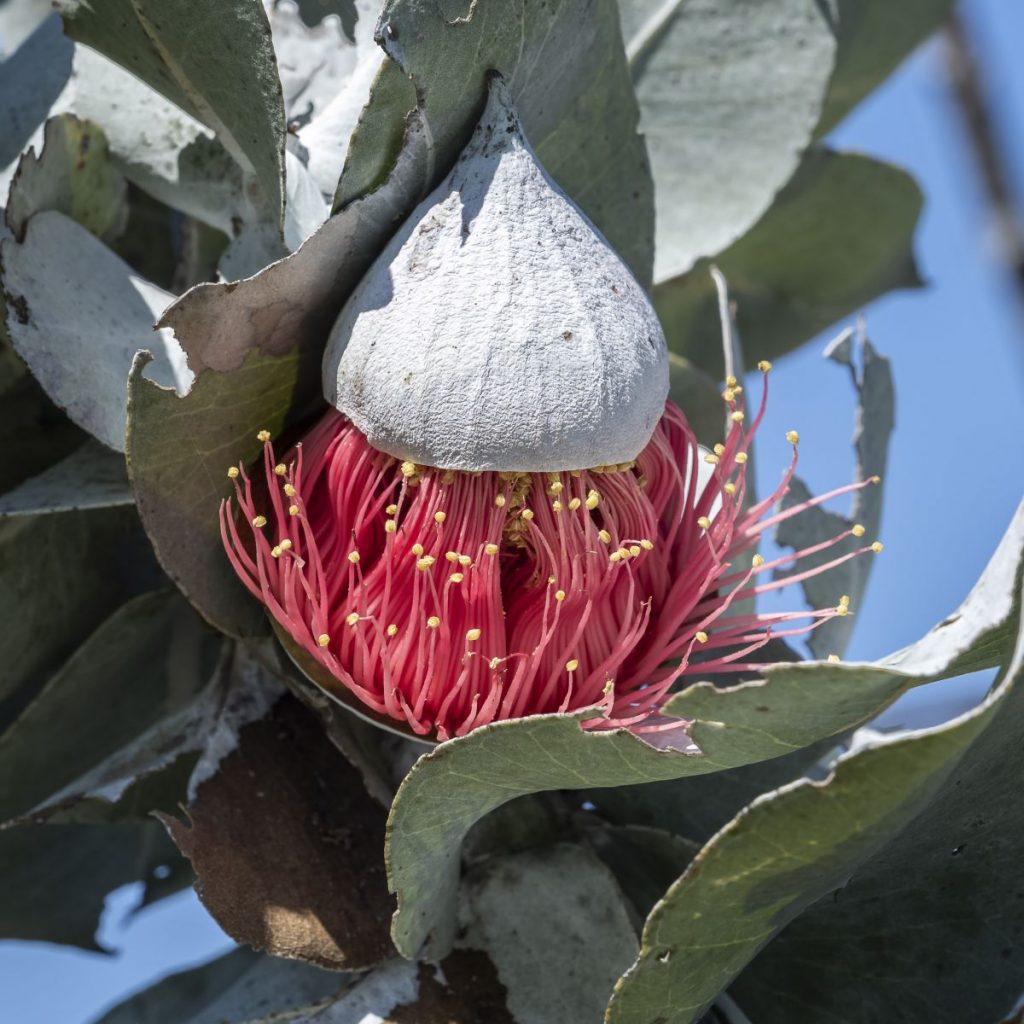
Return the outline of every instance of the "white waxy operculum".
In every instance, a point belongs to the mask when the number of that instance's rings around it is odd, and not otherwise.
[[[382,451],[421,464],[461,470],[550,471],[596,467],[631,461],[645,446],[663,410],[669,387],[665,337],[646,294],[596,228],[543,171],[522,132],[504,81],[493,74],[487,108],[471,140],[448,177],[412,214],[354,291],[332,331],[324,361],[324,395]]]

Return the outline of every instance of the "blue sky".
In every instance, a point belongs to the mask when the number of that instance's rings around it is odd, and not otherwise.
[[[1000,267],[984,199],[944,76],[938,44],[927,45],[832,135],[832,144],[898,163],[915,175],[927,199],[915,246],[926,289],[889,295],[866,310],[872,342],[892,359],[897,398],[897,426],[892,441],[882,534],[887,547],[876,563],[866,599],[859,610],[849,657],[873,659],[912,641],[955,608],[977,578],[1020,500],[1024,478],[1024,401],[1024,307]],[[119,953],[106,956],[39,944],[0,942],[0,975],[9,1019],[44,1024],[84,1024],[102,1008],[172,970],[201,962],[231,945],[189,891],[131,918],[135,889],[129,886],[109,899],[100,938]],[[819,492],[850,479],[854,398],[845,372],[820,358],[824,337],[778,363],[757,465],[763,494],[789,456],[783,433],[792,426],[801,430],[801,475]],[[996,97],[995,110],[1019,188],[1024,191],[1024,67],[1014,49],[1024,37],[1024,4],[995,0],[968,0],[964,9],[984,58],[985,73]],[[947,716],[977,699],[986,681],[967,679],[926,687],[889,712],[887,723],[923,723]]]

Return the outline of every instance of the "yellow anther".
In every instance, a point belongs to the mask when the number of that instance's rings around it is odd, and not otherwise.
[[[227,476],[231,479],[237,479],[239,475],[239,468],[232,466],[227,471]]]
[[[470,566],[472,563],[472,558],[468,555],[462,554],[458,556],[458,562],[461,566],[466,567]]]
[[[356,625],[359,620],[359,615],[355,612],[351,612],[346,618],[346,624],[351,627]]]
[[[878,541],[871,544],[871,550],[875,553],[881,553],[884,547],[882,543]]]
[[[398,628],[396,624],[389,624],[386,630],[386,634],[390,637],[394,637],[398,632]]]
[[[349,562],[353,564],[357,564],[360,560],[360,556],[358,551],[351,551],[347,557]]]
[[[393,503],[386,506],[385,513],[388,515],[395,515],[398,510],[398,505]]]
[[[293,545],[291,539],[285,538],[280,542],[278,546],[280,551],[284,552],[285,551],[291,550]]]
[[[755,554],[752,559],[752,564],[754,568],[759,568],[764,564],[764,560],[763,556],[759,554]]]
[[[849,607],[846,605],[838,605],[835,609],[835,614],[840,617],[844,617],[848,615],[850,611]]]
[[[706,464],[713,465],[718,465],[719,459],[717,455],[709,453],[704,456],[704,460]]]
[[[587,510],[593,510],[597,508],[600,502],[600,494],[595,490],[590,490],[587,495],[585,503]]]
[[[428,570],[435,562],[435,558],[432,556],[425,556],[418,559],[416,563],[417,569],[424,571]]]
[[[698,526],[705,530],[709,529],[711,524],[710,519],[706,516],[700,516],[697,521]]]
[[[328,634],[324,633],[319,635],[317,639],[317,642],[320,647],[327,647],[330,642],[330,638]]]
[[[735,388],[738,382],[735,376],[729,375],[731,376],[727,376],[726,381],[727,386],[731,388]]]
[[[554,585],[556,582],[556,577],[553,575],[549,575],[546,582],[550,585]]]
[[[460,572],[454,572],[449,577],[452,582],[457,583],[461,583],[464,579],[464,574]]]
[[[408,461],[403,461],[400,468],[402,475],[407,478],[414,476],[417,470],[415,463]]]
[[[732,422],[737,423],[741,423],[745,418],[745,412],[737,410],[732,412],[730,418]]]
[[[798,431],[791,430],[786,432],[785,438],[790,444],[797,445],[800,439]]]
[[[489,669],[493,670],[497,669],[501,662],[501,659],[498,657],[492,657],[489,663]]]
[[[500,508],[506,506],[506,499],[504,495],[500,494],[495,497],[494,502],[495,506]]]
[[[849,595],[842,595],[839,600],[839,604],[842,606],[849,606],[851,599]]]
[[[521,516],[523,520],[529,521],[533,520],[534,516],[534,511],[528,508],[522,509]]]
[[[622,560],[622,555],[618,549],[610,554],[609,561],[613,563],[616,563]]]
[[[725,446],[720,443],[714,444],[714,453],[719,456],[723,454],[725,450]]]
[[[581,507],[582,503],[579,498],[574,498],[569,501],[568,508],[572,511],[576,511]]]
[[[295,496],[296,490],[294,486],[289,483],[284,483],[283,490],[286,496],[291,497]]]
[[[707,633],[703,631],[699,631],[695,633],[695,638],[699,643],[703,644],[707,642],[709,637]]]
[[[640,540],[640,546],[645,550],[653,550],[655,544],[650,540],[645,538]]]
[[[270,441],[271,435],[269,431],[263,429],[258,432],[257,436],[257,440],[263,443]]]
[[[561,481],[556,480],[550,484],[549,488],[549,492],[553,495],[559,494],[563,491],[564,487]]]
[[[555,513],[561,512],[563,508],[562,502],[558,500],[554,500],[552,504],[552,508]]]
[[[625,560],[629,558],[630,554],[629,549],[623,545],[622,547],[618,548],[617,552],[621,560]]]
[[[283,464],[277,464],[274,468],[274,473],[278,476],[282,476],[286,475],[287,471],[287,467]]]
[[[877,485],[881,483],[881,477],[877,475],[870,477],[870,482]]]
[[[271,549],[271,553],[272,557],[276,559],[280,557],[281,551],[279,546],[276,546]]]
[[[492,556],[498,553],[499,549],[499,545],[493,543],[489,543],[485,545],[484,550],[485,554]]]
[[[439,511],[434,514],[434,520],[437,524],[441,524],[445,521],[446,517],[446,513],[442,511]]]
[[[611,535],[606,529],[602,529],[598,531],[598,536],[601,542],[607,545],[611,543]]]
[[[726,388],[722,393],[722,398],[728,403],[732,403],[735,399],[735,391],[730,388]]]
[[[565,591],[560,589],[555,592],[554,597],[557,602],[561,602],[565,600],[566,595]]]
[[[466,640],[470,642],[476,641],[481,637],[482,633],[481,629],[477,628],[474,628],[467,631],[466,636]]]
[[[724,493],[731,496],[736,493],[736,486],[733,482],[729,482],[722,486]]]
[[[578,659],[572,659],[566,662],[565,667],[567,672],[573,672],[577,670],[579,666],[579,662]]]
[[[632,557],[637,557],[641,554],[642,548],[638,545],[631,545],[629,548],[629,552]]]
[[[431,629],[435,629],[439,627],[440,623],[439,617],[435,615],[428,618],[426,622],[427,627]]]
[[[735,457],[735,462],[741,465],[745,464],[748,460],[748,454],[745,452],[738,452]]]
[[[772,368],[772,363],[766,360],[762,360],[758,362],[757,367],[762,373],[768,373]]]
[[[852,535],[856,537],[862,537],[865,533],[865,527],[861,524],[856,524],[852,526],[851,531]]]
[[[261,515],[257,515],[251,521],[254,528],[260,529],[266,526],[267,520],[265,516]]]
[[[829,654],[826,660],[831,663],[837,663],[841,660],[838,654],[833,653]]]
[[[384,526],[385,532],[391,534],[395,533],[397,530],[397,525],[394,520],[387,520]]]
[[[423,555],[424,551],[423,545],[417,542],[413,544],[411,549],[413,554],[418,558]]]
[[[452,550],[446,551],[445,557],[447,561],[454,563],[458,561],[458,553]]]
[[[300,510],[298,505],[293,504],[288,507],[289,515],[293,516],[297,516]]]

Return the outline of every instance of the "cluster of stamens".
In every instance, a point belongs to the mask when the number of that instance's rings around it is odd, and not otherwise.
[[[225,549],[240,578],[292,640],[323,665],[335,681],[375,713],[442,740],[495,720],[548,712],[593,711],[584,724],[590,728],[630,727],[639,732],[675,728],[684,723],[659,714],[669,693],[681,677],[752,668],[756,653],[772,638],[800,634],[849,611],[849,598],[821,610],[764,614],[736,610],[746,599],[816,574],[881,545],[869,545],[787,578],[758,582],[772,571],[865,531],[858,525],[825,543],[768,562],[754,550],[764,530],[808,507],[874,481],[850,485],[793,508],[769,514],[788,486],[796,464],[797,434],[789,433],[794,459],[775,494],[745,507],[747,451],[763,415],[767,390],[748,430],[741,385],[729,377],[723,397],[731,413],[729,435],[709,453],[703,455],[684,416],[671,402],[647,447],[631,463],[558,473],[467,473],[415,465],[377,452],[345,417],[332,410],[278,462],[269,435],[261,431],[265,469],[257,489],[241,467],[231,467],[240,519],[225,501],[220,514]],[[701,458],[712,469],[698,473]]]

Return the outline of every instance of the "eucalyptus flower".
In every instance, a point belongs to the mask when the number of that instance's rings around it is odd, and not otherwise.
[[[757,614],[746,600],[882,547],[873,543],[779,580],[771,571],[865,531],[858,526],[818,545],[768,563],[755,551],[763,531],[815,504],[875,481],[853,484],[781,512],[772,512],[794,473],[799,438],[791,431],[792,461],[774,494],[747,505],[748,452],[765,412],[769,363],[759,364],[765,381],[756,409],[749,409],[742,385],[730,376],[723,393],[730,430],[712,452],[700,447],[683,411],[668,399],[667,346],[649,298],[596,228],[544,172],[525,138],[503,82],[494,75],[487,110],[448,179],[416,209],[355,290],[331,334],[324,361],[324,393],[332,407],[295,443],[278,452],[265,431],[263,465],[251,480],[242,466],[232,467],[238,507],[221,506],[222,537],[234,570],[296,647],[322,666],[331,685],[375,716],[419,735],[444,740],[497,720],[554,712],[581,712],[585,728],[674,731],[686,722],[659,713],[674,686],[685,676],[751,669],[770,638],[798,635],[850,610],[847,597],[818,610]]]

